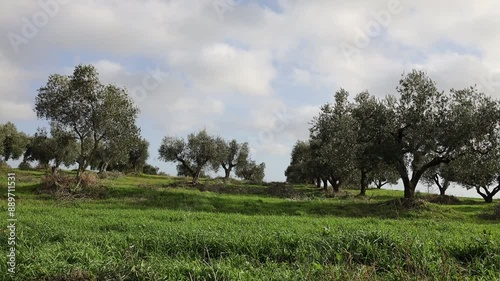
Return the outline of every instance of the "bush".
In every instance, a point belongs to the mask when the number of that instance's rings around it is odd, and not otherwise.
[[[143,172],[144,174],[157,175],[158,173],[159,168],[151,165],[149,164],[145,164],[143,168]]]
[[[6,170],[12,168],[7,164],[8,163],[1,160],[0,161],[0,170]]]
[[[101,182],[97,174],[95,173],[87,172],[80,175],[81,181],[81,186],[82,188],[95,187],[101,185]]]
[[[18,167],[21,170],[32,170],[32,167],[29,162],[24,161],[20,163]]]
[[[105,186],[101,182],[96,173],[85,173],[81,175],[81,186],[75,191],[77,195],[82,197],[97,198],[102,198],[106,196],[106,192],[107,190]]]
[[[59,173],[54,175],[47,175],[43,178],[39,192],[53,195],[58,199],[88,198],[102,198],[106,196],[106,189],[104,185],[102,185],[100,180],[96,174],[87,172],[80,176],[80,185],[77,187],[77,179],[73,176],[68,175],[63,173]]]
[[[436,194],[432,194],[424,197],[424,201],[425,200],[431,203],[446,205],[452,205],[459,204],[461,203],[459,199],[457,197],[453,196],[446,195],[442,196]]]
[[[60,192],[69,192],[72,187],[76,184],[74,177],[62,173],[53,175],[51,174],[42,178],[41,188],[39,190],[40,193],[48,193],[50,194]]]
[[[496,204],[496,206],[495,204],[491,210],[489,209],[481,214],[480,217],[484,219],[491,220],[500,220],[500,203]]]

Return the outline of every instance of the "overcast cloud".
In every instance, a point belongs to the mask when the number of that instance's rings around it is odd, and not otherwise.
[[[401,73],[416,68],[427,71],[443,91],[478,84],[479,89],[500,98],[500,35],[500,2],[492,0],[476,1],[428,1],[392,0],[362,1],[309,0],[243,1],[217,0],[141,1],[42,0],[38,1],[2,1],[0,12],[0,122],[13,121],[29,134],[45,122],[37,121],[33,109],[37,88],[43,86],[51,73],[70,73],[77,63],[91,63],[96,66],[104,82],[126,87],[141,109],[140,123],[144,137],[150,140],[150,162],[173,174],[174,166],[158,161],[157,149],[164,135],[183,135],[205,128],[214,134],[251,142],[254,148],[253,157],[259,162],[266,161],[266,180],[284,180],[283,172],[288,164],[291,147],[296,140],[308,138],[308,123],[317,113],[320,105],[332,100],[334,92],[342,86],[353,95],[366,89],[378,97],[393,93]]]

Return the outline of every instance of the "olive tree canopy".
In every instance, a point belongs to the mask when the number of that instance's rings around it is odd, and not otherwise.
[[[38,94],[36,98],[35,109],[38,117],[46,119],[50,121],[63,131],[75,134],[78,144],[78,156],[76,161],[78,165],[77,178],[91,164],[98,150],[103,146],[109,146],[127,139],[132,135],[136,135],[139,130],[136,125],[136,121],[139,111],[127,94],[126,90],[113,85],[104,85],[100,82],[98,74],[94,66],[90,65],[77,65],[72,75],[68,76],[56,74],[50,75],[46,85],[38,89]]]

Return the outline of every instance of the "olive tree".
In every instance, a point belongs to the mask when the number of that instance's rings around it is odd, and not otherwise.
[[[119,139],[126,138],[137,130],[135,123],[139,111],[128,95],[125,89],[112,85],[105,85],[101,84],[98,73],[93,65],[78,65],[71,76],[55,74],[49,76],[47,84],[39,89],[35,104],[35,110],[38,117],[46,119],[54,123],[63,131],[75,134],[78,144],[78,156],[76,161],[78,165],[77,178],[81,175],[92,162],[97,152],[103,144],[108,145]]]
[[[48,167],[52,161],[53,165],[51,169],[53,175],[62,163],[67,166],[73,165],[75,163],[77,156],[77,151],[78,147],[74,135],[70,133],[60,130],[56,125],[52,124],[50,133],[50,137],[46,130],[39,128],[33,137],[32,136],[24,154],[24,161],[38,161],[39,165]]]
[[[249,161],[249,148],[248,143],[243,143],[241,144],[234,140],[227,142],[221,139],[220,140],[220,145],[222,149],[221,154],[222,152],[222,160],[221,165],[225,173],[224,178],[228,179],[233,168],[244,163]]]
[[[498,124],[498,107],[496,103],[472,87],[461,90],[452,89],[449,94],[438,90],[434,82],[423,72],[415,70],[407,74],[403,74],[397,89],[400,97],[389,96],[386,100],[386,104],[389,110],[388,116],[390,121],[386,129],[392,137],[386,140],[387,148],[390,152],[387,160],[394,163],[401,177],[404,187],[404,198],[413,199],[418,182],[427,170],[438,165],[449,163],[461,155],[465,153],[467,147],[474,145],[475,141],[483,136],[489,135],[491,130]]]
[[[291,153],[291,160],[289,165],[285,171],[286,181],[292,183],[297,183],[301,184],[306,183],[316,183],[320,188],[321,180],[320,174],[317,172],[315,160],[312,155],[311,147],[308,141],[297,141],[294,146]]]
[[[210,169],[217,172],[223,160],[224,154],[222,153],[223,149],[221,145],[222,141],[220,139],[210,135],[204,130],[196,134],[192,133],[187,136],[187,141],[181,138],[173,137],[165,137],[163,140],[159,150],[160,159],[169,162],[176,162],[181,165],[183,170],[191,175],[193,184],[198,184],[199,177],[203,170]]]
[[[100,144],[100,146],[95,150],[93,155],[91,164],[92,168],[97,169],[101,173],[106,172],[109,166],[114,164],[116,166],[122,164],[124,164],[127,168],[131,168],[129,162],[130,154],[134,148],[135,145],[141,141],[141,140],[138,134],[139,132],[137,128],[134,128],[130,134],[121,138],[114,138]]]
[[[180,177],[188,177],[192,176],[191,172],[188,170],[187,170],[185,166],[180,163],[176,165],[177,176]],[[203,169],[202,169],[200,173],[199,174],[199,178],[206,178],[207,176],[207,175]]]
[[[136,139],[132,144],[129,150],[128,157],[128,163],[132,169],[136,172],[142,170],[142,169],[146,164],[147,159],[149,158],[149,154],[148,150],[149,146],[149,142],[145,139],[141,138],[143,139]]]
[[[398,172],[393,165],[389,165],[383,162],[382,161],[372,172],[372,181],[375,186],[377,189],[381,189],[384,185],[389,184],[396,185],[400,177]]]
[[[319,115],[313,119],[310,131],[310,142],[313,156],[315,160],[320,168],[319,172],[322,178],[327,179],[333,187],[334,192],[338,192],[342,183],[347,181],[352,177],[355,170],[355,153],[353,153],[353,145],[356,139],[355,121],[350,112],[350,105],[348,101],[348,92],[342,89],[335,93],[335,104],[327,103],[321,107]]]
[[[388,125],[389,121],[384,104],[371,95],[367,92],[362,92],[355,97],[355,103],[352,109],[352,115],[354,119],[355,140],[351,145],[350,150],[355,157],[354,160],[356,168],[359,173],[360,195],[364,196],[368,187],[371,182],[375,182],[381,187],[385,181],[394,181],[392,176],[388,171],[388,166],[384,159],[384,150],[383,146],[385,142],[386,135],[384,135],[384,128]],[[382,172],[387,173],[387,176],[383,175]]]
[[[26,146],[29,142],[29,138],[26,134],[22,132],[17,130],[16,126],[12,122],[8,122],[0,126],[0,162],[6,162],[11,159],[14,160],[19,159],[23,154],[26,148]]]
[[[453,181],[463,186],[468,189],[475,189],[478,194],[484,199],[486,203],[492,203],[495,195],[500,192],[500,147],[497,146],[493,149],[486,151],[474,150],[471,152],[464,155],[452,163],[450,168],[453,172]]]
[[[127,172],[133,171],[135,173],[143,171],[143,168],[146,164],[146,162],[149,157],[149,142],[146,140],[137,136],[130,136],[126,143],[118,147],[121,151],[120,153],[116,153],[106,156],[105,151],[103,155],[104,157],[98,159],[100,160],[93,164],[98,168],[100,167],[102,168],[99,170]],[[100,166],[105,163],[105,170]],[[105,157],[110,157],[111,158],[104,158]],[[107,162],[104,162],[105,159]]]
[[[236,175],[239,177],[249,181],[256,182],[262,182],[265,176],[265,163],[263,162],[257,165],[255,161],[251,160],[252,161],[248,161],[241,164],[236,167]]]
[[[423,182],[430,186],[434,185],[438,188],[440,196],[445,196],[448,189],[451,183],[457,179],[456,173],[461,173],[457,170],[458,166],[457,167],[458,162],[456,158],[454,161],[448,164],[441,164],[437,166],[430,168],[423,174],[422,179]]]
[[[40,166],[47,168],[50,162],[54,157],[52,149],[53,145],[52,141],[48,135],[46,129],[42,128],[38,128],[36,133],[30,138],[28,143],[26,147],[26,150],[24,154],[23,162],[33,161],[37,161]]]

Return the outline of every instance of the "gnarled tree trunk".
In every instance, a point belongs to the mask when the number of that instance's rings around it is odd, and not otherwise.
[[[336,193],[340,191],[341,181],[341,180],[335,177],[331,176],[328,180],[332,186],[333,187],[333,191]]]
[[[477,193],[481,195],[485,201],[487,203],[491,203],[493,202],[493,198],[500,190],[500,184],[499,184],[490,192],[486,187],[476,187],[476,189]],[[481,188],[486,192],[483,193],[482,191],[481,193]]]
[[[360,191],[359,195],[361,196],[365,196],[366,195],[366,191],[368,186],[368,181],[366,173],[363,169],[361,172],[360,186],[361,184]]]

